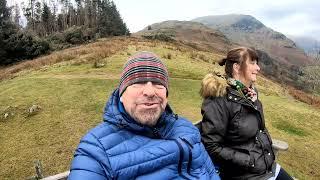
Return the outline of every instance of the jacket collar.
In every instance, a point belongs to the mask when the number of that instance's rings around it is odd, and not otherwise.
[[[227,99],[244,105],[250,106],[256,109],[254,103],[251,101],[243,97],[238,91],[231,87],[227,87]]]

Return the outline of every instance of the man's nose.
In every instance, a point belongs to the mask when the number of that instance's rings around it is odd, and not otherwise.
[[[155,94],[155,88],[152,83],[153,82],[147,82],[144,87],[143,92],[144,95],[149,96],[154,96]]]

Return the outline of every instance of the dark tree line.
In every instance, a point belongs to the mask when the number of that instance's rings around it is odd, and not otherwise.
[[[112,0],[52,0],[48,1],[34,0],[30,0],[22,4],[21,8],[17,5],[8,8],[6,0],[0,0],[0,65],[7,65],[25,59],[31,59],[52,50],[64,48],[73,44],[77,44],[103,37],[125,35],[129,34],[129,31],[122,19],[118,10]],[[26,26],[22,27],[19,22],[21,22],[21,16],[20,11],[26,19]]]

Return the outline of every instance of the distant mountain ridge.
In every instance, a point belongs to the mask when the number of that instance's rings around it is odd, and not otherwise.
[[[232,41],[241,45],[252,47],[267,52],[273,59],[277,60],[281,63],[289,65],[298,65],[296,66],[304,65],[312,63],[312,60],[308,58],[302,49],[298,48],[294,42],[281,33],[275,31],[267,27],[262,23],[255,18],[249,15],[229,14],[231,15],[219,15],[199,17],[191,21],[202,23],[214,29],[221,31],[226,37]]]
[[[163,34],[177,41],[179,41],[192,46],[196,46],[204,49],[210,49],[216,51],[225,53],[231,46],[232,42],[221,32],[208,27],[200,23],[196,22],[188,21],[183,21],[171,20],[152,24],[133,35],[146,37],[155,36],[158,34]]]

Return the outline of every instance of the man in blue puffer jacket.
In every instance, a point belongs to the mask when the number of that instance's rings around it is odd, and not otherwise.
[[[215,168],[202,143],[200,134],[195,126],[189,121],[173,113],[170,107],[167,103],[168,89],[168,73],[166,67],[155,54],[148,52],[141,52],[129,59],[122,72],[119,88],[114,91],[106,105],[104,115],[104,122],[93,129],[81,139],[79,146],[76,150],[72,164],[69,179],[99,180],[106,179],[149,179],[153,180],[164,179],[209,179],[218,180],[220,179],[216,172]]]

